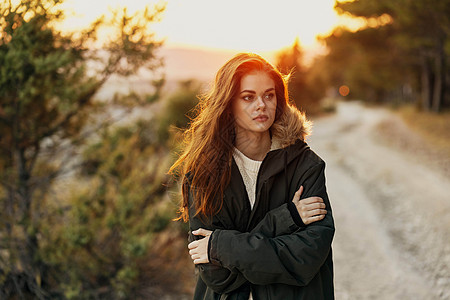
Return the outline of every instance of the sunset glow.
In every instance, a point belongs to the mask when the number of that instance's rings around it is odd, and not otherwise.
[[[340,16],[333,10],[335,0],[317,0],[313,1],[299,0],[281,0],[277,1],[261,0],[248,0],[244,1],[236,0],[168,0],[161,22],[157,24],[152,24],[151,29],[155,31],[158,38],[164,39],[167,46],[184,46],[260,52],[277,50],[292,44],[296,37],[300,38],[300,43],[306,47],[312,47],[317,43],[315,38],[319,35],[325,35],[338,25],[344,25],[353,29],[362,25],[359,21]],[[86,26],[99,16],[106,13],[112,8],[126,7],[131,12],[142,9],[147,5],[151,6],[161,2],[145,0],[126,1],[122,0],[67,0],[64,4],[68,16],[62,28],[66,30],[76,30]]]

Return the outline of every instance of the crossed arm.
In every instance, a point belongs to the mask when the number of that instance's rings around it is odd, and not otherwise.
[[[294,204],[302,221],[306,225],[322,220],[325,216],[327,212],[322,198],[318,197],[310,197],[300,200],[301,195],[303,191],[303,186],[295,193],[292,201]],[[191,242],[188,246],[190,254],[194,264],[198,264],[209,263],[208,252],[208,245],[210,241],[210,237],[213,231],[200,228],[192,232],[193,235],[202,236],[205,238]],[[260,224],[265,224],[265,222],[261,222]],[[259,229],[257,232],[262,233]]]
[[[285,204],[267,213],[264,219],[250,232],[244,233],[233,230],[217,229],[212,233],[201,228],[203,223],[197,222],[191,223],[191,229],[198,229],[197,234],[208,236],[204,240],[193,242],[188,246],[192,249],[197,249],[190,253],[196,257],[192,260],[200,259],[196,263],[200,275],[205,283],[214,291],[220,293],[229,293],[248,281],[257,284],[264,284],[281,283],[302,286],[307,284],[315,276],[325,260],[331,248],[331,243],[334,233],[334,224],[325,186],[324,164],[320,164],[309,171],[304,182],[306,195],[310,196],[315,195],[322,200],[326,207],[327,214],[320,213],[323,205],[316,205],[321,202],[313,199],[310,204],[306,199],[300,200],[301,190],[293,199],[303,221],[309,225],[302,228],[296,226]],[[207,256],[208,241],[210,243],[209,260]],[[202,263],[205,259],[204,254],[210,263]]]

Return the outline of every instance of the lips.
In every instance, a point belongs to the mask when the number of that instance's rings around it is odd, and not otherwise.
[[[260,115],[252,119],[259,122],[264,122],[268,120],[268,116],[266,115]]]

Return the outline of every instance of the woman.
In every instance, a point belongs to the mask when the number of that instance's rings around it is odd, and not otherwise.
[[[197,117],[185,133],[186,145],[184,152],[170,169],[173,173],[176,169],[183,174],[181,217],[190,222],[190,253],[199,275],[193,299],[333,299],[333,267],[331,249],[334,227],[330,204],[326,192],[324,171],[325,163],[303,142],[310,129],[310,124],[298,110],[289,104],[286,83],[282,75],[271,65],[258,55],[244,53],[236,56],[226,63],[218,72],[211,92],[201,100]]]

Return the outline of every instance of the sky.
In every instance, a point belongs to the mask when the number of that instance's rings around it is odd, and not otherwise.
[[[318,45],[316,39],[317,35],[327,35],[336,25],[344,25],[354,30],[361,24],[356,20],[340,16],[333,10],[334,0],[166,0],[166,8],[160,22],[149,27],[157,33],[157,37],[164,40],[166,46],[179,47],[205,48],[256,52],[275,51],[293,44],[297,36],[302,46],[307,48]],[[66,0],[64,4],[68,17],[63,27],[68,30],[76,30],[87,25],[101,15],[107,13],[112,8],[127,7],[130,12],[142,9],[147,5],[151,6],[162,1],[146,0]]]

